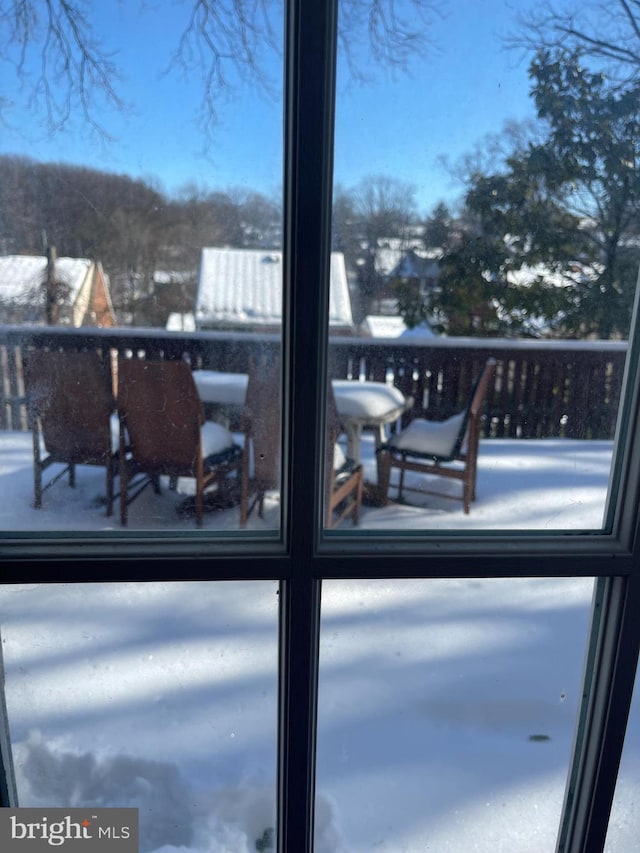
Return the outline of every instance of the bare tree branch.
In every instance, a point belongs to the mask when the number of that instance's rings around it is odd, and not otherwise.
[[[351,77],[358,81],[363,82],[371,78],[371,65],[405,71],[413,58],[424,56],[432,46],[431,29],[434,20],[441,15],[441,5],[431,0],[411,0],[405,4],[402,14],[398,11],[395,0],[339,0],[338,32],[339,52]]]
[[[103,51],[94,35],[87,11],[90,6],[85,0],[3,0],[0,4],[0,46],[5,58],[13,56],[16,73],[29,88],[28,102],[30,107],[42,106],[49,130],[54,132],[64,126],[75,109],[79,109],[84,121],[102,135],[108,135],[98,117],[98,99],[120,110],[125,104],[114,87],[118,76],[116,66],[111,57]],[[29,58],[37,57],[39,70],[31,83],[27,69]]]
[[[29,107],[42,110],[50,132],[65,127],[72,115],[80,114],[87,124],[104,136],[109,136],[100,117],[103,105],[122,110],[125,104],[119,92],[119,77],[116,62],[102,47],[91,22],[92,0],[0,0],[0,53],[12,64],[28,95]],[[269,77],[270,59],[282,53],[283,0],[177,0],[186,13],[166,72],[178,69],[186,75],[198,74],[201,88],[200,121],[208,136],[216,123],[221,102],[233,92],[238,83],[248,84],[268,97],[278,96],[282,81]],[[430,26],[441,8],[436,0],[405,0],[400,8],[395,0],[339,0],[339,29],[340,51],[352,76],[365,81],[374,66],[405,70],[413,58],[425,53],[430,44]],[[34,77],[29,76],[37,58],[39,69]],[[0,92],[0,110],[8,104]]]
[[[275,5],[269,0],[228,0],[222,3],[216,0],[184,0],[185,4],[190,6],[188,19],[167,69],[167,73],[177,66],[186,74],[194,70],[200,73],[202,90],[201,119],[205,129],[210,130],[217,120],[220,97],[232,88],[235,81],[250,82],[268,96],[274,96],[274,84],[267,75],[265,69],[265,52],[280,53],[280,46],[275,36],[275,23],[271,18],[276,14]]]
[[[622,84],[640,79],[640,0],[612,0],[606,3],[592,1],[569,7],[548,0],[534,10],[519,17],[519,28],[505,39],[509,47],[536,51],[542,48],[550,50],[564,49],[569,50],[580,49],[583,56],[603,62],[604,68],[611,78]]]

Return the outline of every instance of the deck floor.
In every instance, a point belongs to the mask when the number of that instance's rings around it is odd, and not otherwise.
[[[360,528],[366,530],[472,530],[476,529],[575,530],[597,530],[603,527],[611,463],[612,441],[578,441],[560,440],[484,440],[480,448],[477,497],[469,515],[464,516],[461,501],[409,493],[407,498],[411,505],[392,502],[383,508],[363,506]],[[33,486],[31,436],[25,432],[0,432],[0,528],[5,531],[121,530],[117,513],[107,519],[104,506],[104,475],[100,469],[82,465],[77,470],[77,486],[72,490],[64,478],[44,494],[42,509],[33,509]],[[165,490],[159,497],[149,489],[129,507],[129,530],[181,530],[194,528],[193,518],[180,514],[178,510],[191,486],[190,481],[181,481],[178,494]],[[204,529],[232,531],[239,529],[239,509],[231,508],[206,513]],[[264,518],[250,517],[249,529],[274,529],[279,524],[279,502],[277,493],[268,497]],[[375,462],[372,436],[365,434],[361,448],[366,480],[375,481]],[[454,496],[460,493],[460,482],[439,478],[436,484]]]

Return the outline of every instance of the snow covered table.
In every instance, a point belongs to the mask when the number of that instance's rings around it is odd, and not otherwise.
[[[347,434],[348,446],[348,456],[356,462],[360,461],[360,441],[363,428],[372,428],[375,432],[376,448],[386,440],[386,427],[395,422],[413,405],[413,399],[405,397],[399,389],[386,383],[371,381],[333,380],[332,384],[337,408]]]
[[[223,421],[228,425],[232,424],[235,420],[245,402],[248,379],[248,374],[208,370],[197,370],[193,372],[193,377],[208,418]]]
[[[386,426],[394,422],[413,405],[413,400],[404,396],[396,387],[382,382],[345,380],[332,380],[337,409],[347,435],[348,447],[348,456],[356,461],[360,461],[360,441],[363,428],[375,429],[377,446],[384,441]],[[193,371],[193,377],[204,405],[213,409],[219,417],[221,413],[225,420],[231,420],[233,411],[237,413],[245,401],[248,379],[247,374],[207,370]]]

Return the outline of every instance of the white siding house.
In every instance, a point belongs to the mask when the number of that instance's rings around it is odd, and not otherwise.
[[[44,256],[9,255],[0,257],[0,322],[11,323],[33,323],[40,324],[46,322],[46,281],[50,274],[60,289],[59,323],[79,327],[83,325],[112,326],[115,322],[107,280],[101,265],[88,259],[64,257],[56,258],[52,272],[48,271],[49,260]]]
[[[203,248],[196,297],[196,326],[200,329],[241,329],[249,331],[276,331],[282,323],[282,253],[277,251],[219,248]],[[331,254],[330,275],[330,325],[332,332],[353,333],[351,303],[343,254],[335,251]]]

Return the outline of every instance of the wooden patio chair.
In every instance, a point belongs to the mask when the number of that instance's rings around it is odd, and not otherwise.
[[[339,525],[345,519],[350,517],[354,526],[359,523],[363,492],[363,470],[361,464],[345,456],[338,442],[338,437],[345,431],[339,417],[331,382],[329,382],[327,392],[327,438],[325,444],[325,526],[330,529]]]
[[[220,424],[205,421],[202,404],[189,365],[179,361],[146,361],[135,359],[120,359],[118,363],[117,407],[120,420],[120,464],[121,524],[127,525],[129,504],[150,484],[159,495],[161,476],[167,476],[174,484],[178,477],[195,478],[194,510],[197,527],[203,523],[205,491],[215,485],[219,491],[237,489],[240,481],[242,448],[234,442],[231,433]]]
[[[33,437],[34,493],[34,506],[41,509],[43,492],[52,486],[67,473],[70,487],[75,487],[75,465],[96,465],[105,467],[106,491],[106,513],[109,517],[113,513],[114,478],[118,471],[117,458],[118,434],[110,364],[109,360],[101,358],[95,351],[72,352],[36,350],[25,356],[24,375],[29,423]],[[43,473],[54,463],[64,464],[64,468],[43,485]]]
[[[399,469],[398,501],[402,503],[404,490],[450,497],[457,496],[423,487],[405,485],[404,476],[406,471],[457,479],[462,482],[462,499],[465,513],[469,514],[471,503],[476,497],[477,464],[483,403],[496,369],[495,359],[489,358],[472,388],[468,403],[465,409],[443,421],[431,421],[420,418],[413,419],[407,426],[379,448],[380,458],[381,493],[388,496],[392,468]]]
[[[279,356],[250,360],[246,397],[241,419],[242,428],[245,438],[241,483],[240,520],[241,527],[245,527],[252,511],[257,506],[258,516],[263,518],[265,492],[280,488],[281,407],[281,377]]]

